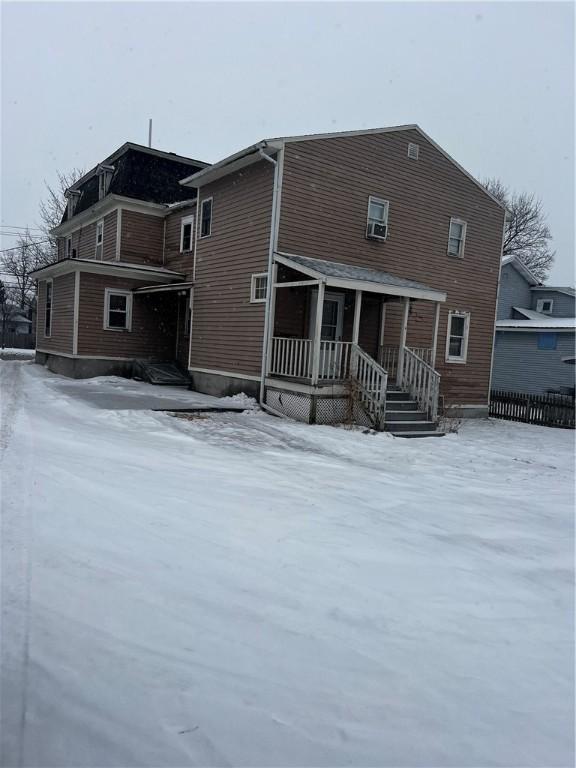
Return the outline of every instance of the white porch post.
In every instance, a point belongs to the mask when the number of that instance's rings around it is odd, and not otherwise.
[[[433,336],[433,341],[431,355],[431,365],[435,370],[435,365],[437,349],[437,341],[439,325],[440,311],[441,307],[440,302],[437,301],[435,311],[434,327]]]
[[[318,286],[318,290],[316,306],[316,314],[314,326],[314,331],[312,355],[312,385],[318,384],[320,361],[320,348],[323,310],[325,286],[324,282],[320,282]]]
[[[397,378],[397,382],[400,386],[403,381],[403,369],[404,353],[406,342],[408,322],[410,302],[410,300],[407,296],[404,300],[403,316],[402,321],[399,348],[398,357]]]
[[[275,325],[275,309],[277,286],[276,288],[278,267],[275,262],[272,267],[271,275],[268,275],[268,280],[271,280],[269,288],[271,292],[270,299],[268,333],[266,348],[267,349],[266,358],[266,368],[265,373],[267,377],[269,373],[271,365],[272,341],[274,335]]]
[[[356,290],[355,295],[354,319],[353,324],[353,336],[352,340],[354,344],[358,345],[360,324],[360,320],[362,303],[362,290]]]
[[[383,366],[383,352],[385,333],[386,305],[386,301],[383,295],[381,299],[380,322],[379,332],[378,347],[378,363]]]

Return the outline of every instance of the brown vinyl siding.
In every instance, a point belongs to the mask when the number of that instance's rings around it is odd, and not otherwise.
[[[170,294],[133,295],[131,330],[104,330],[105,289],[129,290],[144,286],[147,282],[82,272],[80,278],[80,289],[78,343],[78,355],[127,358],[144,358],[160,360],[173,360],[175,355],[175,297]]]
[[[260,375],[265,303],[250,303],[251,274],[266,272],[269,245],[273,180],[273,167],[265,160],[200,189],[199,212],[202,199],[213,198],[211,236],[198,239],[194,295],[194,312],[192,326],[191,367],[250,375]]]
[[[196,208],[195,204],[184,208],[179,208],[174,212],[168,215],[165,220],[164,241],[164,266],[169,269],[181,272],[191,277],[193,270],[193,252],[196,224],[196,218],[194,221],[194,225],[192,241],[192,250],[187,252],[180,252],[181,228],[181,223],[182,219],[192,215],[195,216]]]
[[[46,284],[46,280],[39,281],[38,288],[37,323],[37,349],[55,352],[73,353],[74,302],[75,290],[75,275],[73,272],[53,278],[52,301],[51,332],[50,338],[45,336]]]
[[[121,218],[121,228],[120,261],[129,262],[162,265],[163,259],[164,218],[122,209]]]
[[[116,258],[117,232],[117,211],[115,210],[104,217],[103,253],[102,260],[107,261],[114,261]]]
[[[103,251],[102,260],[115,260],[116,256],[117,228],[117,210],[114,210],[105,216],[78,228],[69,235],[58,238],[58,260],[66,258],[66,245],[67,237],[71,236],[72,242],[72,248],[76,250],[77,258],[84,259],[95,259],[96,255],[96,226],[98,221],[104,220]]]
[[[287,143],[285,152],[278,250],[384,270],[447,292],[447,301],[442,307],[438,341],[437,367],[442,375],[443,392],[452,402],[485,403],[488,398],[491,352],[504,211],[477,187],[474,183],[418,132],[409,131]],[[452,309],[471,312],[467,365],[443,363],[448,312]],[[385,242],[369,241],[365,236],[368,200],[370,194],[389,201],[388,237]],[[446,255],[450,217],[461,218],[467,222],[464,259]],[[413,308],[409,324],[409,341],[414,344],[428,333],[423,317],[429,315],[430,339],[433,320],[433,307],[422,309],[419,302]],[[407,158],[408,141],[420,144],[419,161]],[[400,307],[386,310],[391,334]]]

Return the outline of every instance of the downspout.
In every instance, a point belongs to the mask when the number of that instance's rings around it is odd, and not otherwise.
[[[274,254],[276,245],[278,224],[279,192],[281,185],[281,180],[283,153],[283,149],[277,151],[280,159],[276,160],[266,154],[261,147],[258,154],[265,160],[274,165],[274,176],[269,246],[267,276],[267,289],[264,324],[262,358],[260,391],[259,398],[260,406],[264,404],[265,382],[268,365],[268,343],[270,324],[272,320],[270,316],[272,289]]]

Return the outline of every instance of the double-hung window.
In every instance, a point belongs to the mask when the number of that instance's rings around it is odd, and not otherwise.
[[[47,280],[45,284],[46,291],[45,298],[44,337],[51,337],[52,304],[53,302],[53,284],[52,280]]]
[[[267,297],[267,273],[260,273],[256,274],[253,274],[251,280],[251,302],[254,303],[265,302]]]
[[[95,258],[101,260],[102,260],[103,256],[103,246],[104,224],[104,220],[97,221],[96,230],[96,239]]]
[[[131,330],[132,294],[128,291],[123,291],[111,289],[105,289],[105,295],[104,318],[104,330]]]
[[[383,240],[387,239],[388,227],[389,201],[384,200],[370,195],[368,204],[367,223],[366,237],[372,239]]]
[[[73,237],[69,236],[66,239],[66,258],[72,258],[72,238]]]
[[[212,197],[202,201],[201,207],[200,230],[200,237],[203,238],[211,236],[212,212]]]
[[[451,218],[449,227],[448,250],[448,254],[453,256],[460,257],[464,257],[464,251],[466,232],[466,222],[460,219]]]
[[[193,242],[194,216],[188,216],[181,219],[180,246],[180,252],[188,252],[192,250]]]
[[[450,311],[448,317],[448,322],[446,342],[446,362],[466,363],[468,340],[470,320],[470,313],[464,312]]]

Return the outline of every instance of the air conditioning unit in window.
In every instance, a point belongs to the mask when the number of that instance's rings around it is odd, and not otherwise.
[[[369,222],[368,224],[366,236],[371,239],[385,240],[387,236],[387,225],[376,222]]]

